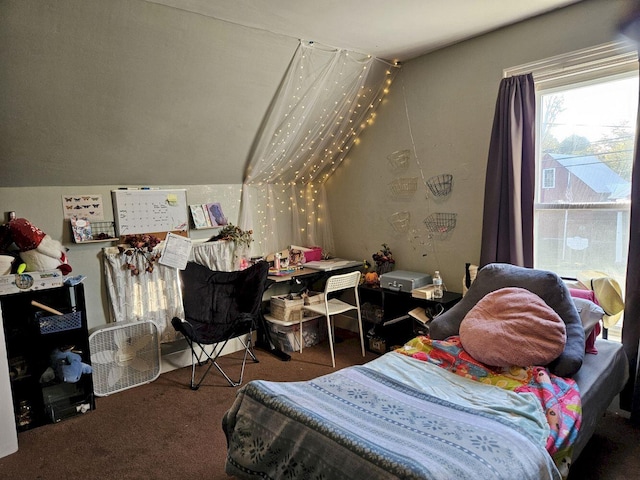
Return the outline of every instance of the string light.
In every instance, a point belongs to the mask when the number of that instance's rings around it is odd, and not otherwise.
[[[320,187],[340,165],[353,146],[360,144],[359,136],[363,129],[373,124],[376,118],[375,108],[389,92],[394,72],[391,68],[385,68],[379,85],[373,89],[370,76],[380,62],[370,56],[362,60],[344,51],[338,54],[343,58],[336,63],[335,77],[324,85],[315,84],[317,79],[306,76],[306,72],[318,67],[308,68],[312,59],[306,52],[313,52],[313,43],[308,43],[297,60],[299,71],[293,84],[284,92],[287,107],[269,142],[270,148],[258,162],[264,167],[249,182],[267,189],[263,193],[263,207],[257,210],[263,232],[271,232],[269,222],[277,222],[277,215],[299,212],[307,227],[300,227],[300,234],[315,233],[315,226],[324,222],[323,209],[319,199]],[[315,99],[318,91],[322,91],[320,103]],[[327,100],[331,101],[332,108],[327,108]],[[297,196],[299,203],[293,201]]]

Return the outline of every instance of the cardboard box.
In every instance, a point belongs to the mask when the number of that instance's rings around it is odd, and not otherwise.
[[[28,272],[21,274],[8,275],[0,276],[0,295],[19,293],[28,291],[41,290],[62,287],[64,283],[64,275],[58,270],[43,272]]]

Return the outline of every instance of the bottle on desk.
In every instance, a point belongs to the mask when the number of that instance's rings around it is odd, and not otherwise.
[[[434,299],[438,299],[443,298],[443,283],[439,271],[435,271],[435,273],[432,280],[434,288],[433,293],[433,297]]]
[[[279,272],[281,268],[281,253],[276,253],[274,256],[274,268]]]

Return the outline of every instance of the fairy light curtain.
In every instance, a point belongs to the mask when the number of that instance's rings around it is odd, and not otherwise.
[[[240,219],[240,228],[254,230],[255,243],[253,249],[265,253],[278,251],[290,244],[322,246],[325,251],[333,251],[334,246],[324,184],[344,159],[364,128],[374,121],[376,109],[381,102],[399,67],[370,56],[301,41],[265,120],[251,156],[243,184]]]

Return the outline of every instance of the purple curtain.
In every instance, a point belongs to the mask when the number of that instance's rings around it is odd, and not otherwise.
[[[628,384],[620,395],[620,407],[631,412],[631,419],[633,423],[640,424],[640,380],[638,376],[640,372],[637,368],[638,358],[638,350],[640,338],[640,159],[640,109],[639,107],[638,126],[636,130],[636,139],[635,154],[632,172],[632,177],[629,245],[626,280],[624,321],[622,331],[622,342],[629,361],[629,368],[630,376]]]
[[[485,193],[480,266],[495,262],[506,263],[526,267],[533,267],[533,209],[535,182],[535,90],[532,73],[502,79],[499,89],[489,151],[485,185]]]

